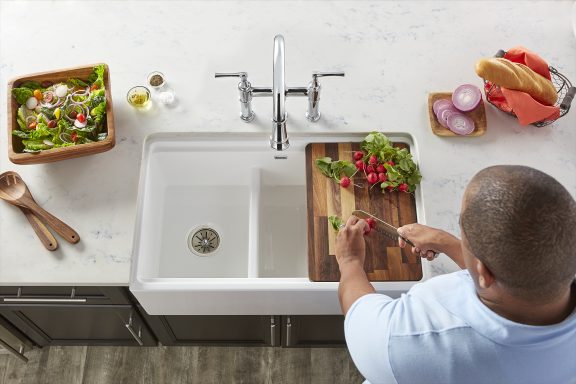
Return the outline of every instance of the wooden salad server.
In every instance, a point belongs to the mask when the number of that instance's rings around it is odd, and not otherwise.
[[[18,173],[11,171],[7,171],[0,175],[0,197],[11,204],[29,209],[33,213],[46,224],[67,241],[71,243],[77,243],[80,239],[79,235],[69,226],[45,210],[36,203],[31,193]]]

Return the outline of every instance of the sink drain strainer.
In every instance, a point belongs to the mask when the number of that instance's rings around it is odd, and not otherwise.
[[[199,256],[207,256],[212,254],[219,248],[220,242],[220,237],[218,233],[212,228],[206,226],[202,226],[191,231],[188,237],[188,246],[190,250],[195,254]]]

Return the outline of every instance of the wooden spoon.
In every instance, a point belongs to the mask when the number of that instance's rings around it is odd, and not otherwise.
[[[27,208],[43,221],[67,241],[71,243],[77,243],[80,239],[79,235],[69,226],[39,206],[34,200],[31,193],[22,179],[16,172],[8,171],[0,175],[0,197],[11,204]]]
[[[21,207],[23,206],[18,206],[28,220],[35,232],[38,237],[45,247],[47,249],[50,251],[55,251],[58,247],[58,242],[42,221],[31,211],[27,208]]]

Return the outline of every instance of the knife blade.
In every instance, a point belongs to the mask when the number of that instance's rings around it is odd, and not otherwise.
[[[371,218],[374,220],[376,225],[375,228],[379,233],[381,233],[394,240],[397,240],[398,237],[402,238],[406,243],[414,247],[414,245],[411,241],[406,238],[399,235],[396,227],[369,213],[362,210],[355,210],[352,214],[362,219]]]
[[[410,240],[404,237],[399,235],[396,227],[369,213],[362,210],[355,210],[352,214],[362,219],[371,218],[375,221],[375,227],[376,231],[385,235],[394,240],[397,240],[398,237],[402,238],[405,242],[413,247],[416,247]],[[432,250],[434,253],[434,258],[438,257],[439,253]]]

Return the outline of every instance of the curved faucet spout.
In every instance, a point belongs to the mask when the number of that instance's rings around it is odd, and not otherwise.
[[[280,150],[284,150],[288,148],[289,144],[286,128],[286,119],[285,100],[286,96],[285,75],[285,50],[284,39],[282,35],[276,35],[274,39],[273,64],[273,88],[272,92],[273,102],[273,131],[270,139],[270,143],[273,149]]]

